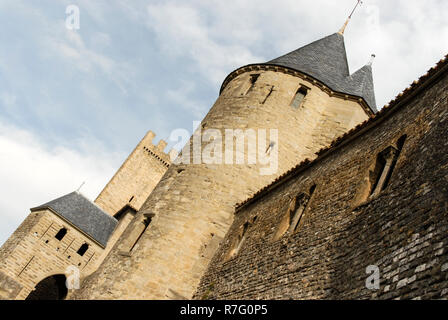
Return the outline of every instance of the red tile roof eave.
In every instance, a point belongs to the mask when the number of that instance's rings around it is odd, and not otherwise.
[[[407,88],[373,117],[360,124],[345,134],[333,141],[330,146],[322,149],[317,153],[318,157],[312,161],[307,159],[291,169],[276,179],[270,184],[260,190],[251,197],[241,203],[236,205],[236,213],[237,213],[270,191],[289,180],[313,165],[325,158],[336,150],[353,140],[367,131],[385,121],[387,118],[398,110],[412,98],[433,83],[437,81],[448,69],[448,54],[443,59],[438,62],[436,66],[431,69],[417,81],[415,81]]]

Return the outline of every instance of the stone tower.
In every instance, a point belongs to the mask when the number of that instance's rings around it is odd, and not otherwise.
[[[78,192],[74,192],[32,209],[30,214],[14,233],[0,249],[0,299],[49,299],[53,300],[64,299],[68,293],[67,287],[65,286],[66,276],[79,271],[78,276],[82,277],[95,271],[102,257],[109,240],[117,225],[117,220],[106,213]]]
[[[372,116],[376,113],[371,67],[367,65],[350,76],[343,35],[336,33],[271,61],[241,67],[230,74],[224,81],[218,99],[182,152],[182,162],[171,165],[163,177],[97,271],[84,281],[81,289],[74,293],[74,299],[162,299],[191,298],[208,264],[232,222],[235,205],[248,197],[302,160],[315,158],[318,151],[329,144],[336,138]],[[252,162],[254,154],[252,134],[256,135],[256,161]],[[247,141],[243,149],[237,149],[238,144]]]
[[[151,142],[156,135],[150,130],[133,151],[93,203],[78,192],[74,192],[32,209],[30,214],[14,233],[0,249],[0,299],[63,299],[70,296],[72,292],[65,287],[66,278],[78,271],[81,279],[95,271],[126,228],[165,172],[171,164],[170,156],[163,151],[167,144],[163,139],[156,146]]]
[[[169,155],[163,152],[167,145],[164,140],[160,140],[156,146],[152,142],[155,136],[153,132],[149,131],[136,147],[99,195],[95,201],[102,209],[112,215],[114,215],[122,209],[127,204],[138,210],[140,209],[146,199],[157,184],[171,163]]]

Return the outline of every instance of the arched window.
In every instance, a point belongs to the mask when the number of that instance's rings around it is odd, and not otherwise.
[[[56,239],[60,241],[64,238],[67,233],[67,229],[65,228],[61,228],[55,236]]]
[[[311,199],[316,189],[316,185],[313,185],[310,189],[309,193],[304,192],[297,195],[290,203],[286,213],[280,224],[274,237],[274,241],[278,240],[287,233],[291,235],[294,234],[303,223],[303,217],[309,205]]]
[[[78,255],[83,256],[84,256],[84,255],[87,251],[89,249],[89,245],[86,243],[84,243],[79,249],[77,252]]]
[[[245,241],[247,236],[247,232],[257,220],[257,216],[255,216],[252,220],[252,222],[248,221],[244,223],[244,224],[240,229],[240,231],[237,238],[236,238],[231,250],[230,251],[227,257],[227,261],[235,257],[239,252]]]
[[[407,136],[403,135],[397,142],[395,146],[392,145],[378,154],[374,172],[371,176],[373,176],[373,181],[371,190],[370,194],[372,198],[373,197],[378,195],[389,185],[392,174],[395,168],[396,164],[404,146]]]

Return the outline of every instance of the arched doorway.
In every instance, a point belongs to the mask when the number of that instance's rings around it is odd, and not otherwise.
[[[68,291],[66,285],[66,279],[65,275],[54,275],[49,277],[48,277],[43,280],[37,284],[35,288],[28,296],[25,300],[63,300],[66,298]]]

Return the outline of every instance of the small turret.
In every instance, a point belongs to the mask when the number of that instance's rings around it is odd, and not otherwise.
[[[352,85],[354,95],[355,94],[358,96],[363,97],[370,106],[376,106],[376,102],[374,91],[374,87],[372,71],[372,65],[376,55],[373,53],[368,63],[360,69],[351,75],[349,81]],[[371,109],[376,111],[376,107]]]

